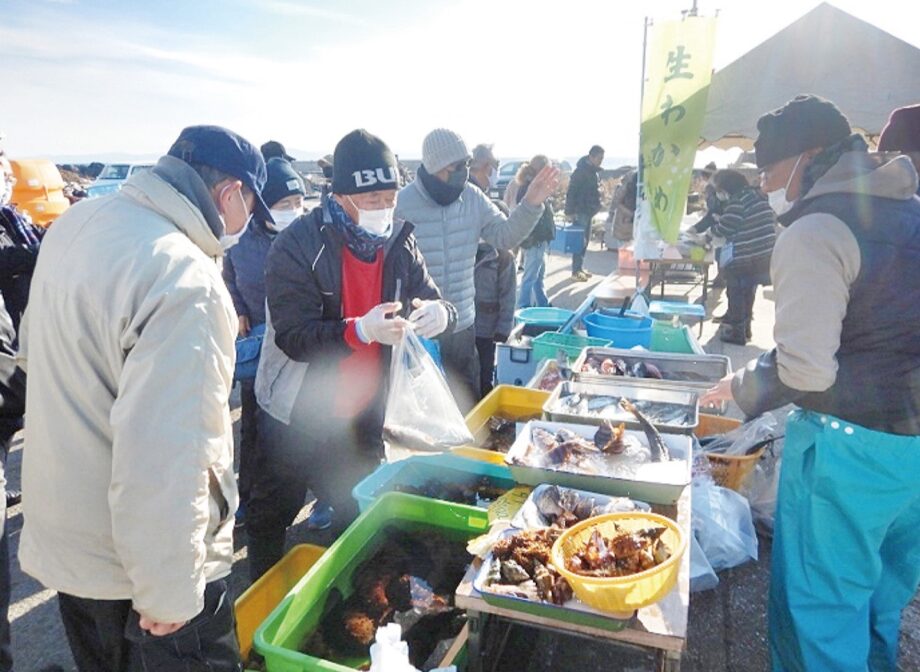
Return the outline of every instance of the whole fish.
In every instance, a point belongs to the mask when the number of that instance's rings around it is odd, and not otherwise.
[[[632,402],[625,398],[620,399],[620,406],[625,410],[633,414],[637,419],[648,439],[652,461],[669,461],[670,457],[669,452],[661,436],[655,427],[644,414],[641,413]]]

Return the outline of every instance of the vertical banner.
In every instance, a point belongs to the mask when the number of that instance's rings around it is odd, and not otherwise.
[[[708,90],[711,79],[715,24],[715,18],[689,16],[681,20],[657,22],[649,26],[641,120],[641,149],[642,175],[646,205],[637,225],[651,225],[658,233],[652,236],[673,244],[678,238],[680,223],[684,214],[696,150],[706,110]],[[637,238],[642,238],[642,231],[637,229]]]

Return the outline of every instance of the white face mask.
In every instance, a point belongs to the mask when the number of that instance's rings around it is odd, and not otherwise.
[[[803,154],[800,154],[788,179],[785,187],[766,193],[770,206],[778,216],[787,212],[792,208],[794,204],[788,201],[786,194],[800,162]]]
[[[494,168],[490,174],[489,179],[489,184],[490,188],[495,188],[497,184],[498,178],[498,168]]]
[[[247,218],[245,223],[241,230],[234,234],[229,234],[225,233],[220,236],[220,244],[222,249],[225,253],[231,248],[237,244],[247,229],[251,217],[251,213],[249,213],[241,192],[237,192],[240,198],[244,212],[247,213]],[[220,218],[226,233],[226,221],[224,215],[220,214]],[[229,185],[223,189],[229,188]]]
[[[303,207],[292,210],[279,210],[271,209],[270,212],[275,224],[267,223],[270,229],[279,232],[286,228],[296,219],[304,213]]]
[[[387,235],[391,229],[394,220],[395,206],[393,207],[371,210],[366,210],[359,208],[352,199],[349,199],[358,213],[358,225],[370,233],[376,236],[382,236]]]

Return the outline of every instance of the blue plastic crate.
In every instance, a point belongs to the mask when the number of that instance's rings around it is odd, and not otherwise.
[[[488,479],[492,484],[509,490],[516,485],[509,468],[500,465],[459,457],[453,454],[439,454],[437,455],[413,457],[393,463],[383,464],[356,485],[352,490],[352,494],[362,512],[370,506],[374,500],[386,492],[394,491],[398,485],[419,487],[432,480],[437,480],[454,485],[472,484],[483,478]]]

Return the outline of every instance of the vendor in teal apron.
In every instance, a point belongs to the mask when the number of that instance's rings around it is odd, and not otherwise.
[[[834,104],[814,96],[800,96],[760,118],[755,146],[762,187],[785,230],[777,238],[771,265],[776,304],[775,346],[703,396],[703,404],[732,398],[749,417],[792,403],[797,406],[788,419],[776,511],[769,604],[770,644],[774,671],[896,671],[901,611],[915,595],[920,579],[920,208],[917,171],[905,155],[886,161],[868,153],[866,144]]]

